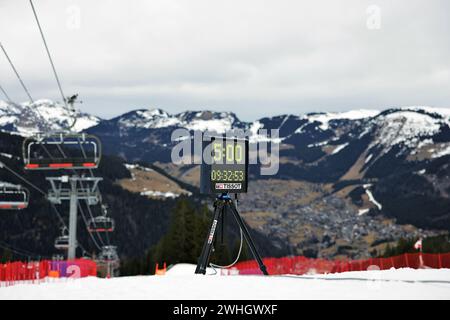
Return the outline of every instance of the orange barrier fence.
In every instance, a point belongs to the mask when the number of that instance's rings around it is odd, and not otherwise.
[[[412,268],[416,269],[423,268],[432,268],[436,269],[443,268],[450,268],[450,253],[440,254],[412,253],[414,254],[407,254],[386,258],[374,258],[363,260],[356,260],[346,261],[336,260],[312,259],[301,256],[278,258],[265,258],[264,261],[270,275],[291,274],[297,275],[335,273],[351,271],[364,271],[373,268],[384,270],[395,268]],[[262,274],[256,261],[252,260],[238,263],[235,268],[239,270],[239,274],[248,275]]]
[[[97,266],[94,261],[83,259],[75,259],[77,260],[59,261],[48,261],[50,260],[27,262],[11,262],[4,264],[0,264],[0,286],[6,285],[7,286],[17,283],[22,283],[26,282],[33,283],[39,283],[48,278],[78,278],[92,276],[97,276]]]

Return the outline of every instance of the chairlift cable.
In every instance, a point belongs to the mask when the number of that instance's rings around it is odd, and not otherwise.
[[[30,4],[37,24],[41,37],[47,53],[53,72],[64,104],[66,107],[66,109],[69,109],[67,103],[61,84],[60,80],[58,75],[51,55],[44,35],[38,16],[33,3],[32,0],[30,0]]]
[[[4,168],[6,169],[18,178],[26,183],[45,196],[46,196],[46,193],[27,179],[18,173],[17,173],[12,169],[2,162],[0,162],[0,168]],[[54,204],[50,203],[52,208],[56,214],[62,225],[67,229],[67,226],[58,210]],[[89,233],[96,247],[100,250],[101,250],[101,248],[96,241],[92,234]],[[80,204],[79,203],[80,209],[81,214],[82,212],[82,217],[87,227],[87,222]],[[99,238],[103,245],[103,241],[100,235],[96,232]],[[83,245],[79,244],[80,248],[87,252],[82,246]],[[92,216],[89,206],[88,206],[91,216]],[[80,183],[82,183],[81,180]]]
[[[47,43],[39,18],[32,0],[29,0],[36,22],[38,28],[52,69],[55,79],[57,83],[60,94],[61,94],[62,100],[67,110],[71,111],[68,106],[67,100],[63,91],[60,79],[57,72],[54,62]],[[60,145],[57,145],[58,149],[65,159],[67,157]],[[65,225],[65,224],[55,206],[52,204],[53,207],[60,218],[61,222]],[[71,129],[75,124],[77,119],[75,114],[73,123],[70,128]],[[85,220],[84,212],[79,203],[80,210],[82,213],[83,219]],[[83,146],[81,146],[84,158],[87,158]],[[87,207],[90,215],[93,216],[88,204]],[[100,248],[96,242],[92,235],[91,235],[97,247]],[[48,155],[53,158],[51,154],[46,150],[45,150]],[[101,236],[97,233],[100,240],[103,243]],[[93,175],[92,170],[89,170],[92,177]]]
[[[80,211],[80,213],[84,222],[86,226],[86,228],[88,227],[88,223],[86,218],[85,215],[84,211],[80,203],[78,203],[78,207]],[[97,249],[101,250],[101,247],[100,247],[95,239],[95,237],[90,233],[89,233],[92,240],[94,244],[97,248]]]
[[[88,200],[85,200],[88,211],[89,214],[91,219],[94,220],[94,218],[88,202]],[[95,231],[96,234],[100,241],[103,246],[104,244],[103,240],[99,232]],[[83,212],[83,220],[85,220],[86,228],[88,228],[88,224],[87,221],[84,216],[84,211],[80,210]],[[82,190],[84,188],[83,184],[81,180],[79,180],[79,182]],[[93,239],[93,235],[90,233],[92,232],[88,232],[91,236]],[[80,202],[79,204],[79,205],[81,209]]]
[[[102,244],[103,246],[104,244],[103,240],[99,232],[96,229],[95,234],[96,232],[97,236]],[[81,150],[84,158],[86,159],[87,157],[85,150],[81,143],[80,144]],[[91,218],[94,222],[94,218],[91,211],[89,207],[89,205],[87,205],[87,207]],[[106,234],[106,238],[107,237],[106,241],[109,246],[110,243],[109,236],[107,232]],[[94,178],[94,174],[92,170],[90,169],[89,168],[89,172],[92,178],[93,176]],[[100,203],[101,207],[103,204],[103,200],[101,196],[100,198]],[[82,183],[80,180],[80,184]],[[100,194],[100,189],[99,192]],[[82,187],[83,189],[83,186]],[[99,190],[99,187],[98,188]]]
[[[62,217],[62,216],[56,207],[55,204],[51,203],[51,205],[54,211],[58,217],[58,220],[59,218],[61,224],[67,229],[67,226]]]
[[[38,116],[44,120],[45,119],[41,113],[38,108],[33,109],[31,105],[35,102],[24,82],[12,61],[2,43],[0,41],[0,46],[4,54],[12,69],[24,90],[30,101],[30,103],[28,107],[31,111],[36,112]],[[13,102],[12,101],[6,93],[2,87],[2,91],[8,98],[9,102]],[[43,146],[46,153],[48,154],[48,150]]]
[[[104,242],[100,233],[96,230],[95,231],[95,232],[100,241],[103,246],[104,244]],[[87,206],[88,212],[92,220],[95,220],[93,216],[92,212],[88,204]]]
[[[28,89],[25,85],[15,66],[11,60],[6,50],[0,41],[0,47],[2,50],[12,69],[19,81],[22,87],[26,93],[32,104],[34,101]]]
[[[27,179],[21,175],[17,173],[5,164],[6,163],[0,162],[0,168],[4,168],[6,169],[18,178],[28,184],[28,185],[32,187],[39,192],[44,195],[46,195],[46,193],[41,189],[35,185]]]
[[[52,206],[55,212],[58,216],[62,225],[66,228],[67,228],[67,226],[62,218],[62,217],[54,204],[52,204]],[[65,153],[61,148],[59,145],[57,145],[63,157],[65,158],[67,157]],[[100,235],[98,233],[98,237],[102,243],[103,245],[103,241]],[[93,218],[92,214],[88,205],[88,209],[92,218]],[[81,188],[84,188],[82,182],[80,181]],[[53,158],[53,157],[50,153],[49,155],[52,160]],[[72,170],[74,174],[76,174],[76,170]],[[96,246],[99,248],[100,248],[97,243],[96,242]],[[83,215],[83,219],[85,218]],[[81,243],[79,246],[81,247]],[[44,192],[43,194],[45,194]],[[84,215],[84,212],[83,213]]]
[[[0,86],[0,92],[1,90],[3,94],[6,98],[8,102],[12,102],[12,101],[9,96],[1,85]]]
[[[67,102],[67,99],[62,88],[61,82],[58,74],[51,54],[44,34],[42,27],[32,0],[30,0],[30,3],[37,25],[40,34],[51,66],[61,97],[66,109],[67,110],[76,113],[74,110],[70,110],[69,106]],[[72,129],[75,125],[77,121],[77,120],[76,116],[73,122],[68,129]],[[62,150],[59,147],[60,151]]]
[[[52,68],[53,73],[55,77],[61,97],[66,109],[70,111],[62,87],[61,82],[59,77],[53,60],[46,40],[35,8],[32,0],[30,0],[30,4],[46,51]],[[1,43],[0,44],[1,48],[5,55],[13,70],[30,100],[31,103],[35,102],[30,93],[16,69],[5,49]],[[26,179],[20,175],[16,173],[8,167],[5,167],[10,171],[19,178],[27,183],[44,195],[46,195],[46,193]],[[65,228],[67,227],[59,212],[54,204],[51,204],[60,221]],[[65,154],[61,147],[57,145],[58,150],[60,151],[64,158],[66,158]],[[10,101],[11,100],[2,87],[1,90],[6,97]],[[49,151],[43,146],[42,146],[47,154],[52,158],[53,158]],[[93,241],[100,250],[100,248],[93,237]],[[76,121],[76,117],[71,127],[71,128],[75,125]],[[36,109],[37,113],[43,118],[38,109]],[[84,212],[83,213],[83,219],[85,219]],[[92,171],[90,169],[91,175],[93,175]],[[100,235],[98,235],[101,241],[102,241]],[[86,251],[83,247],[82,249]]]
[[[64,157],[62,158],[67,158],[67,157],[65,153],[59,144],[56,143],[56,146],[58,150],[61,154]],[[77,173],[73,170],[71,170],[75,173],[73,174]],[[50,154],[51,159],[53,159],[53,158]],[[53,141],[55,141],[56,142],[54,138]]]
[[[26,257],[29,259],[31,257],[30,255],[19,252],[14,249],[13,249],[10,247],[5,246],[1,244],[0,243],[0,248],[2,248],[2,249],[10,251],[15,254]]]
[[[6,165],[5,163],[1,162],[0,163],[0,168],[4,168],[6,169],[18,178],[45,196],[47,195],[44,191],[35,185],[27,179],[21,175],[17,173]],[[62,217],[54,204],[51,204],[54,210],[63,226],[67,228],[67,227]]]
[[[108,247],[110,245],[110,241],[109,234],[110,233],[106,232],[106,240]]]
[[[14,251],[20,252],[24,254],[26,254],[30,256],[32,255],[36,255],[34,253],[24,249],[20,249],[13,246],[9,244],[4,241],[0,241],[0,245],[2,245],[10,248],[11,249],[16,250]]]
[[[78,137],[78,139],[81,149],[82,153],[84,158],[87,159],[87,156],[83,146],[80,142]],[[103,240],[99,232],[96,230],[95,232],[100,241],[103,246],[104,244]],[[87,205],[87,209],[88,207],[89,214],[92,220],[95,221],[91,210],[88,204]],[[92,178],[93,176],[94,178],[94,174],[92,170],[90,169],[89,168],[89,172]],[[100,205],[103,205],[103,200],[101,196],[100,199]],[[109,237],[107,233],[107,243],[109,246]],[[80,181],[81,186],[83,189],[82,181]],[[99,188],[98,186],[99,194],[100,192]],[[87,204],[87,199],[86,202]]]
[[[26,250],[16,248],[7,243],[3,241],[1,241],[0,244],[0,248],[2,248],[6,250],[8,250],[18,255],[26,257],[31,260],[30,258],[44,258],[45,256],[40,255],[30,252]]]

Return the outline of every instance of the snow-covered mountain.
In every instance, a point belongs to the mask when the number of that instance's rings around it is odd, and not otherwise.
[[[123,138],[134,140],[135,136],[151,144],[152,140],[144,136],[146,131],[151,132],[155,143],[171,146],[167,129],[186,128],[190,130],[212,131],[223,133],[234,128],[249,129],[256,137],[259,129],[280,129],[280,139],[286,143],[301,144],[306,141],[309,149],[319,148],[324,149],[335,148],[330,152],[335,154],[347,147],[352,139],[360,139],[367,135],[374,137],[367,148],[386,154],[396,146],[401,148],[400,152],[423,157],[440,157],[450,153],[450,148],[446,141],[437,141],[450,133],[450,109],[414,106],[388,109],[384,111],[362,109],[338,113],[312,113],[304,115],[285,115],[257,120],[253,122],[241,122],[233,112],[189,111],[172,115],[160,109],[142,109],[129,112],[107,121],[85,113],[79,114],[74,130],[79,132],[85,130],[110,135],[116,132]],[[31,103],[16,104],[0,101],[0,130],[26,135],[39,131],[55,131],[67,129],[73,121],[71,113],[59,103],[44,99]],[[159,130],[163,136],[158,135]],[[373,157],[371,152],[368,157]],[[367,158],[367,163],[372,159]]]
[[[183,112],[183,113],[172,115],[160,109],[143,109],[129,112],[111,120],[111,122],[116,122],[122,132],[128,129],[156,129],[170,127],[182,127],[191,130],[210,131],[214,131],[218,133],[224,133],[228,130],[241,126],[241,122],[237,119],[236,114],[224,112],[198,111]]]
[[[31,103],[21,103],[23,104],[8,103],[4,101],[0,101],[0,129],[6,131],[16,133],[20,135],[27,136],[40,131],[59,131],[68,129],[73,124],[73,116],[62,104],[45,99],[41,99]],[[80,113],[73,129],[78,132],[96,125],[100,122],[100,118],[84,113]]]
[[[249,129],[256,138],[260,129],[279,129],[281,145],[280,152],[281,163],[277,176],[260,177],[258,167],[250,166],[252,185],[267,186],[266,179],[272,179],[266,198],[260,189],[256,190],[259,207],[263,212],[275,204],[281,221],[286,222],[286,215],[292,215],[292,227],[302,218],[318,228],[326,226],[331,234],[340,230],[350,239],[354,233],[354,227],[368,226],[366,232],[374,232],[386,242],[396,239],[392,231],[382,228],[383,234],[370,219],[372,215],[395,218],[399,224],[411,224],[424,229],[450,229],[450,109],[415,106],[391,108],[383,111],[362,109],[339,113],[313,113],[302,115],[284,115],[262,118],[252,122],[240,121],[234,113],[205,111],[189,111],[177,114],[171,114],[160,109],[142,109],[129,112],[109,120],[102,120],[85,114],[85,132],[97,135],[102,141],[104,153],[119,156],[129,163],[140,161],[157,164],[182,181],[195,184],[195,168],[188,166],[169,172],[171,165],[172,131],[177,128],[186,128],[190,130],[215,131],[221,133],[233,128]],[[24,106],[0,104],[0,128],[7,131],[23,133],[29,132],[29,128],[67,125],[69,118],[55,104],[43,103],[40,114],[48,120],[40,122],[39,114]],[[278,198],[272,187],[290,188],[293,181],[313,187],[303,194],[301,190],[287,197]],[[271,216],[266,227],[272,238],[279,234],[275,216]],[[312,192],[317,199],[315,205],[296,203],[296,199]],[[316,246],[316,241],[312,238],[310,246]],[[279,203],[286,204],[285,210]]]
[[[160,109],[140,110],[132,111],[110,120],[105,120],[86,130],[101,137],[105,152],[120,155],[130,161],[170,162],[170,152],[173,144],[170,138],[173,130],[180,127],[192,130],[207,130],[221,133],[233,128],[248,129],[257,138],[259,129],[279,129],[282,146],[280,153],[283,163],[277,177],[288,179],[300,179],[315,182],[327,182],[335,183],[340,180],[355,180],[381,178],[397,172],[401,169],[410,170],[414,167],[420,167],[417,171],[424,170],[425,163],[450,156],[450,109],[416,107],[391,108],[383,111],[362,109],[339,113],[312,113],[304,115],[284,115],[264,118],[251,122],[242,122],[232,113],[204,111],[200,112],[188,112],[172,115]]]
[[[97,125],[86,130],[87,132],[95,134],[101,138],[106,152],[111,153],[118,154],[130,161],[136,161],[143,160],[151,162],[155,161],[170,162],[170,150],[172,146],[171,135],[172,131],[177,128],[184,128],[191,130],[214,131],[220,133],[224,133],[228,130],[234,128],[240,128],[247,125],[239,121],[235,114],[222,112],[200,111],[192,111],[175,114],[170,114],[160,109],[139,109],[124,114],[109,120],[103,120]]]
[[[385,111],[363,109],[337,113],[312,113],[304,115],[285,115],[260,119],[253,122],[241,122],[233,112],[189,111],[173,115],[161,109],[143,109],[131,111],[110,120],[103,120],[85,113],[79,114],[74,130],[79,131],[85,130],[111,139],[111,146],[116,149],[121,145],[136,147],[142,144],[164,149],[171,147],[170,132],[175,128],[186,128],[190,130],[212,131],[223,133],[231,129],[238,128],[250,130],[257,141],[259,129],[280,129],[280,141],[286,144],[295,146],[298,152],[290,155],[307,163],[318,160],[327,154],[335,155],[370,136],[369,142],[364,151],[366,164],[395,149],[398,155],[406,155],[412,158],[437,158],[450,154],[449,138],[450,132],[450,108],[435,108],[422,106],[385,109]],[[61,104],[48,100],[39,100],[31,104],[27,103],[17,104],[0,101],[0,129],[22,135],[28,135],[38,131],[55,131],[67,129],[73,121],[72,116]],[[119,152],[127,158],[127,151]],[[162,160],[153,158],[144,160]],[[134,150],[133,154],[140,153]]]
[[[275,178],[331,185],[333,190],[353,203],[361,214],[380,213],[397,218],[401,223],[410,223],[423,227],[450,227],[450,220],[446,219],[450,205],[450,109],[414,106],[388,109],[383,111],[362,109],[339,113],[312,113],[304,115],[284,115],[264,118],[251,122],[242,122],[233,113],[207,112],[189,112],[173,115],[158,109],[133,111],[113,119],[101,122],[87,131],[101,137],[105,152],[119,155],[130,161],[165,162],[170,163],[171,133],[176,128],[182,127],[194,130],[214,130],[221,133],[232,128],[242,128],[250,130],[257,139],[259,129],[279,129],[281,145],[280,152],[281,163],[279,171]],[[252,170],[253,179],[268,179],[259,175],[257,170]]]

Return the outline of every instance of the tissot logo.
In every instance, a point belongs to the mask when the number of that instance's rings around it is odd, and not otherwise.
[[[242,184],[238,183],[216,183],[215,188],[215,189],[220,190],[238,190],[242,188]]]

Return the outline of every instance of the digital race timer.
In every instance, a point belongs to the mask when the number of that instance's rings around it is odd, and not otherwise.
[[[209,141],[204,141],[203,146],[203,159],[201,171],[201,193],[243,193],[247,192],[248,176],[248,140],[219,137],[211,137]]]

